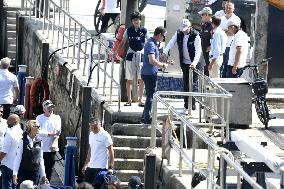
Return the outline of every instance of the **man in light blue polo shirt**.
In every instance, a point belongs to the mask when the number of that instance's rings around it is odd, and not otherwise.
[[[164,40],[164,39],[166,32],[165,28],[161,27],[157,27],[154,32],[154,36],[149,39],[146,44],[144,48],[143,66],[142,67],[141,72],[141,76],[145,84],[146,96],[146,100],[143,113],[142,116],[142,122],[146,124],[150,124],[151,122],[151,116],[150,116],[152,104],[153,96],[154,92],[155,94],[157,77],[158,68],[166,69],[165,68],[169,65],[167,64],[159,61],[159,52],[158,43]]]

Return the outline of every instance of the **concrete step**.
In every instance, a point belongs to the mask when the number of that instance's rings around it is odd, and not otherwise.
[[[7,38],[12,38],[16,40],[16,31],[7,31]]]
[[[150,137],[131,136],[114,135],[113,136],[113,143],[118,147],[123,147],[140,148],[145,148],[149,147],[150,143]],[[160,147],[161,145],[161,138],[157,137],[156,141],[157,145],[157,147]]]
[[[16,31],[16,24],[7,24],[7,31]]]
[[[16,53],[16,45],[15,44],[11,44],[9,45],[8,46],[8,51],[15,51]]]
[[[7,44],[8,46],[14,44],[16,44],[16,38],[10,37],[8,37],[7,40]]]
[[[136,170],[143,171],[143,166],[144,160],[142,159],[125,159],[115,158],[115,168],[118,170]]]
[[[145,154],[145,149],[141,148],[137,148],[123,147],[114,147],[114,149],[115,157],[119,158],[130,159],[136,158],[143,159]]]
[[[10,59],[15,59],[16,57],[16,51],[8,51],[8,54],[7,54]]]
[[[8,11],[13,11],[15,12],[21,9],[19,8],[21,7],[13,6],[8,5],[10,6],[5,6],[5,10]]]
[[[17,12],[17,11],[12,10],[8,10],[7,13],[7,17],[9,17],[16,18]]]
[[[16,26],[16,18],[14,17],[7,17],[7,24],[15,24]]]
[[[117,173],[117,175],[121,182],[128,182],[131,177],[132,176],[136,176],[140,177],[142,182],[144,182],[143,173],[143,171],[129,170],[118,170]]]
[[[117,123],[112,126],[112,134],[115,135],[122,135],[133,136],[137,136],[150,137],[151,135],[151,128],[149,125],[141,124],[129,124]],[[160,132],[157,131],[157,136],[160,137],[162,136]]]

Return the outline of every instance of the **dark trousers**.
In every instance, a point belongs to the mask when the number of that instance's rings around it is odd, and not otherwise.
[[[85,176],[84,177],[85,181],[91,184],[94,184],[94,180],[97,175],[100,171],[103,171],[107,169],[93,168],[89,168],[88,166],[85,172]],[[100,188],[100,186],[95,186],[95,188]]]
[[[102,21],[100,33],[105,33],[108,28],[108,23],[111,18],[114,23],[117,16],[119,16],[119,13],[105,13],[104,17],[103,15],[101,19]]]
[[[13,171],[11,169],[4,165],[1,165],[2,177],[2,188],[5,189],[15,189],[16,187],[13,183]]]
[[[23,169],[20,168],[18,174],[18,183],[17,187],[18,189],[20,185],[23,181],[28,180],[29,180],[33,181],[34,185],[38,185],[38,184],[40,181],[40,175],[39,171],[27,171]]]
[[[56,152],[44,152],[43,155],[44,163],[45,167],[45,171],[47,179],[50,181],[52,173],[52,170],[55,164],[55,158]]]
[[[203,56],[205,61],[204,72],[205,75],[209,77],[209,73],[208,66],[210,64],[209,57],[209,52],[203,52]]]
[[[146,99],[144,107],[144,110],[142,115],[142,119],[144,122],[145,123],[150,123],[151,118],[150,114],[151,112],[153,97],[154,92],[155,94],[156,88],[157,76],[155,75],[141,75],[143,82],[144,80],[146,95]]]
[[[227,71],[226,76],[228,78],[238,78],[242,75],[243,71],[243,68],[238,68],[236,72],[238,72],[236,74],[232,74],[232,70],[233,66],[228,65],[227,67]]]
[[[226,78],[227,71],[227,67],[229,58],[229,55],[230,47],[226,47],[225,53],[223,55],[223,63],[220,69],[220,77],[222,78]]]
[[[7,119],[8,118],[10,114],[10,110],[11,104],[2,104],[3,106],[3,116],[1,116],[5,119]]]
[[[181,68],[183,73],[183,91],[186,92],[190,92],[189,89],[189,69],[190,69],[188,64],[181,64]],[[193,88],[192,86],[193,91],[197,91],[198,87],[198,81],[197,83],[198,77],[198,76],[194,71],[193,74]],[[188,109],[188,98],[189,98],[188,96],[184,96],[184,108]],[[192,107],[196,107],[195,106],[195,100],[196,99],[192,98]],[[196,108],[192,108],[194,109]]]

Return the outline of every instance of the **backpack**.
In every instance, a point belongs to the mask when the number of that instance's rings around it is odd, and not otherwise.
[[[116,173],[118,173],[114,170],[112,174],[107,171],[100,171],[96,176],[92,184],[95,188],[96,189],[107,189],[107,185],[112,182],[115,181],[120,183],[120,181],[117,176]]]

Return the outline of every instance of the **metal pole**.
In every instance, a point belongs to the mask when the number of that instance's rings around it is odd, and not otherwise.
[[[88,86],[85,86],[81,89],[83,90],[82,107],[82,127],[81,125],[80,148],[79,165],[79,169],[78,173],[79,173],[78,177],[81,178],[83,178],[83,174],[81,172],[85,162],[89,144],[88,137],[89,139],[89,123],[91,107],[90,101],[91,103],[91,95],[92,87]]]
[[[188,83],[189,87],[189,92],[192,92],[193,90],[192,91],[193,87],[193,70],[191,69],[189,69],[189,85]],[[188,115],[192,115],[192,99],[193,97],[191,96],[189,97],[188,98]],[[188,92],[187,90],[186,92]]]
[[[185,125],[183,121],[180,126],[180,148],[181,150],[179,154],[179,175],[181,178],[182,174],[182,155],[181,151],[183,151],[183,147],[184,137],[183,138],[184,134],[184,125]]]
[[[150,148],[155,148],[156,146],[156,135],[157,119],[157,98],[154,96],[152,104],[152,116],[151,131],[151,135]]]

